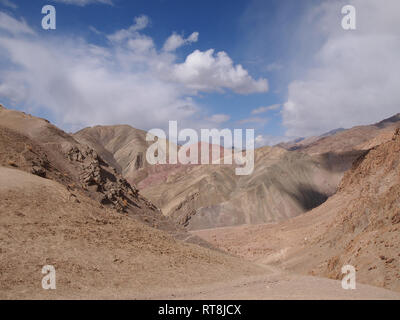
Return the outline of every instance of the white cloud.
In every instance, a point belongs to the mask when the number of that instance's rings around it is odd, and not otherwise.
[[[312,53],[314,58],[314,64],[307,72],[289,85],[288,98],[283,109],[283,122],[287,129],[286,134],[290,136],[306,136],[319,134],[340,127],[349,127],[361,124],[370,124],[399,112],[400,100],[400,55],[400,39],[399,35],[400,25],[399,13],[400,9],[400,2],[396,0],[390,0],[383,2],[372,0],[350,0],[345,3],[355,6],[357,13],[357,31],[346,31],[341,28],[341,18],[340,11],[343,4],[339,2],[327,2],[312,11],[307,19],[314,17],[317,22],[311,26],[319,31],[324,40],[317,52]],[[305,46],[308,40],[304,36]]]
[[[280,104],[276,104],[268,106],[263,106],[252,110],[251,114],[256,115],[256,114],[260,114],[264,113],[268,111],[274,110],[278,110],[281,106]]]
[[[181,68],[183,64],[176,64],[177,57],[171,52],[158,51],[152,39],[140,32],[148,25],[149,19],[144,16],[137,18],[132,26],[109,35],[110,43],[106,46],[97,46],[75,36],[37,37],[25,22],[3,14],[0,17],[0,44],[2,71],[0,75],[0,96],[9,100],[21,107],[49,112],[59,126],[72,130],[96,124],[106,124],[127,123],[139,128],[148,129],[168,126],[168,120],[178,120],[181,126],[196,128],[215,127],[216,123],[229,119],[216,115],[206,118],[194,99],[199,90],[215,91],[226,88],[238,91],[250,91],[259,88],[260,84],[249,76],[246,70],[240,67],[234,66],[232,61],[225,53],[221,58],[210,56],[214,69],[206,68],[206,73],[201,72],[197,77],[192,75],[188,84],[185,78],[176,78],[171,82],[171,76]],[[210,85],[204,86],[206,74],[210,77]],[[196,50],[194,54],[206,54]],[[193,70],[197,70],[195,66],[189,64]],[[10,29],[10,22],[14,27]]]
[[[113,1],[111,0],[53,0],[51,1],[67,4],[81,6],[85,6],[91,4],[102,4],[113,5]]]
[[[111,41],[116,42],[121,42],[129,38],[133,38],[133,37],[137,38],[139,35],[138,31],[145,29],[148,25],[149,25],[150,21],[148,17],[144,15],[139,16],[134,19],[134,24],[127,29],[122,29],[117,31],[113,34],[108,36],[107,38]]]
[[[57,122],[70,127],[78,127],[98,124],[128,123],[143,128],[151,128],[155,126],[165,126],[166,122],[173,116],[178,120],[182,120],[193,115],[193,109],[184,109],[180,107],[190,105],[195,106],[193,102],[185,98],[185,94],[178,86],[161,81],[148,69],[136,72],[136,66],[131,65],[131,69],[125,70],[125,56],[118,57],[118,53],[113,50],[94,47],[84,42],[69,41],[64,43],[46,43],[42,42],[0,38],[0,47],[8,51],[13,62],[21,68],[18,72],[12,70],[3,73],[0,80],[2,91],[0,95],[13,94],[12,89],[16,90],[23,99],[20,103],[24,103],[33,108],[45,107],[56,116]]]
[[[96,28],[93,26],[89,26],[89,30],[98,35],[100,35],[104,34],[104,33],[100,31]]]
[[[226,89],[230,89],[237,93],[245,94],[268,91],[268,81],[265,79],[254,80],[241,65],[234,65],[230,57],[224,52],[219,52],[214,55],[214,49],[210,49],[204,52],[196,50],[187,57],[184,63],[175,65],[170,76],[172,80],[183,83],[190,88],[197,91],[213,91]]]
[[[189,37],[185,39],[180,35],[173,33],[166,41],[163,47],[163,50],[169,52],[174,51],[178,48],[184,45],[197,42],[198,40],[199,33],[197,32],[193,32]]]
[[[6,31],[13,34],[28,34],[33,35],[34,31],[28,26],[24,20],[20,20],[20,21],[0,11],[0,30]]]
[[[208,121],[219,124],[222,123],[226,122],[230,120],[230,116],[225,114],[215,114],[208,118],[207,119]]]
[[[2,5],[8,7],[12,9],[16,9],[19,7],[16,4],[9,0],[0,0],[0,5]]]

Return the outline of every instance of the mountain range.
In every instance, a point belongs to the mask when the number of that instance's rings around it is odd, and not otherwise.
[[[306,139],[296,143],[281,144],[274,147],[264,147],[255,150],[255,170],[251,176],[236,176],[232,165],[148,165],[145,159],[146,150],[151,143],[145,140],[146,132],[127,126],[97,126],[84,129],[73,135],[77,140],[89,144],[100,154],[111,163],[115,163],[129,182],[138,186],[143,194],[160,208],[166,216],[172,217],[174,221],[190,230],[246,224],[255,224],[281,221],[301,214],[323,203],[327,198],[335,193],[345,171],[349,169],[354,161],[373,145],[389,139],[393,130],[400,122],[400,115],[396,116],[373,125],[355,127],[347,130],[339,129],[323,135]]]

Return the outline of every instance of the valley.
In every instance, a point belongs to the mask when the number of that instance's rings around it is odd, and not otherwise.
[[[341,130],[328,137],[315,138],[310,146],[303,144],[300,151],[278,146],[255,149],[255,172],[249,176],[235,176],[234,165],[170,165],[150,166],[141,158],[148,145],[144,142],[145,132],[126,126],[86,128],[73,135],[68,134],[42,119],[20,112],[0,107],[0,233],[1,244],[0,274],[1,298],[44,299],[285,299],[400,299],[399,213],[400,185],[400,135],[398,118],[367,128]],[[40,286],[42,265],[52,264],[57,272],[57,291],[45,291]],[[343,290],[341,286],[341,267],[347,264],[354,265],[357,271],[357,290]],[[324,144],[334,145],[352,130],[360,130],[364,133],[352,142],[345,138],[346,146],[330,149]]]

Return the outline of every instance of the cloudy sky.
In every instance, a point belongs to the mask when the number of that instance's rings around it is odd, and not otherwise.
[[[129,124],[140,129],[167,128],[169,120],[178,120],[179,128],[255,128],[258,145],[271,144],[296,137],[320,134],[337,128],[377,122],[400,111],[400,0],[326,0],[233,0],[227,1],[207,0],[199,1],[177,0],[46,0],[0,0],[0,104],[47,118],[69,132],[97,124]],[[341,25],[343,6],[349,4],[356,8],[357,30],[344,30]],[[56,8],[56,30],[42,30],[42,6],[50,4]]]

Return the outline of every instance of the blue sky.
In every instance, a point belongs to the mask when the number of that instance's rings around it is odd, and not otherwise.
[[[376,1],[252,0],[209,1],[173,0],[126,1],[122,0],[92,0],[22,1],[0,0],[0,80],[0,103],[47,118],[67,131],[74,131],[88,125],[125,123],[146,130],[156,127],[166,128],[169,120],[178,120],[179,127],[255,128],[259,145],[270,144],[296,137],[323,133],[336,128],[374,122],[396,113],[400,99],[394,84],[395,72],[399,71],[398,52],[387,52],[384,47],[398,48],[399,44],[396,12],[399,6],[396,1],[389,0],[384,8],[377,6]],[[357,8],[358,28],[351,33],[341,28],[341,7],[351,2]],[[41,7],[50,3],[56,8],[57,30],[42,30],[41,25]],[[175,35],[172,48],[166,50],[166,40]],[[389,73],[383,84],[380,77]],[[375,27],[367,26],[364,22],[375,23]],[[377,62],[382,56],[387,58],[385,62]],[[11,24],[20,31],[12,30]]]

